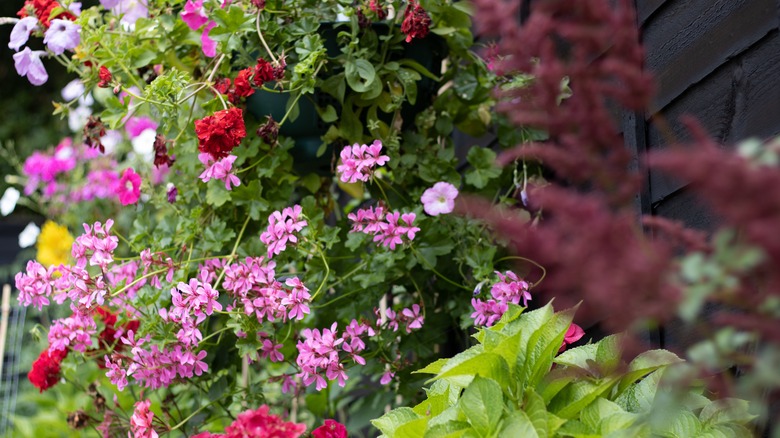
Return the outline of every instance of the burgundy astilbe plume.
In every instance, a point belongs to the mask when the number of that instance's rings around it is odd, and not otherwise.
[[[614,8],[609,0],[541,0],[534,2],[532,12],[525,24],[519,28],[515,17],[518,3],[498,0],[475,0],[479,29],[487,36],[501,36],[498,48],[501,59],[497,64],[498,72],[525,72],[535,77],[529,86],[502,92],[498,108],[516,124],[541,128],[549,133],[552,140],[545,144],[526,145],[508,153],[503,160],[510,161],[521,156],[534,156],[575,183],[585,183],[610,193],[616,202],[630,201],[638,186],[638,179],[629,172],[630,154],[623,145],[609,105],[617,103],[631,109],[644,109],[653,89],[651,78],[643,69],[643,51],[640,47],[634,12],[628,1],[620,0]],[[569,81],[572,94],[564,98],[560,89],[565,80]]]

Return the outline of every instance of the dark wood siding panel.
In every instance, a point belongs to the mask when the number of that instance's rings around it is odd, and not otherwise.
[[[671,138],[681,141],[688,140],[690,136],[686,129],[679,121],[680,116],[687,114],[694,115],[713,137],[724,144],[734,143],[751,136],[764,138],[780,134],[780,33],[774,31],[749,50],[719,68],[704,81],[691,88],[662,112],[663,123],[652,123],[648,129],[648,147],[656,150],[669,143]],[[657,172],[650,172],[651,203],[655,203],[681,188],[683,184]]]
[[[646,48],[648,69],[657,72],[659,92],[653,104],[653,111],[664,107],[692,85],[700,81],[722,64],[745,50],[778,26],[777,7],[776,0],[689,0],[670,2],[645,25],[643,40]]]
[[[636,3],[637,16],[639,24],[641,25],[647,21],[662,5],[668,1],[666,0],[637,0]]]

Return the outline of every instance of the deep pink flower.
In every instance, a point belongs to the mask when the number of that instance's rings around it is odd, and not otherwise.
[[[188,0],[184,7],[184,9],[181,14],[181,18],[190,29],[196,30],[206,23],[208,19],[203,7],[203,0]]]
[[[447,214],[452,212],[454,208],[454,201],[459,193],[455,186],[446,182],[437,182],[434,186],[426,190],[421,197],[425,212],[432,216],[436,216],[440,214]]]
[[[267,247],[267,254],[269,258],[279,254],[286,249],[287,242],[297,243],[298,239],[295,233],[300,232],[307,224],[306,220],[302,219],[302,208],[299,204],[294,206],[285,208],[281,211],[275,211],[269,216],[268,220],[269,224],[265,232],[261,234],[260,239]]]
[[[571,344],[577,341],[583,337],[585,333],[583,329],[579,326],[577,324],[571,323],[565,335],[561,346],[558,352],[560,353],[565,350],[567,345]]]
[[[351,183],[359,181],[367,182],[372,175],[376,166],[381,166],[389,161],[388,155],[381,155],[382,144],[380,140],[376,140],[369,146],[356,143],[352,146],[347,146],[341,151],[340,155],[342,163],[337,168],[341,181]]]
[[[334,420],[330,419],[326,419],[323,425],[312,431],[312,438],[348,438],[347,428],[342,424]]]
[[[395,373],[390,370],[386,370],[382,375],[380,379],[380,384],[382,385],[386,385],[390,383],[393,379],[395,375]]]
[[[127,205],[134,204],[139,200],[140,196],[141,177],[131,168],[127,168],[123,173],[117,185],[115,186],[114,191],[118,197],[122,205]]]
[[[251,437],[276,438],[296,438],[302,435],[306,429],[306,425],[283,421],[280,417],[269,413],[269,408],[266,404],[255,410],[249,410],[239,414],[235,421],[225,429],[225,438],[247,438]]]
[[[198,156],[199,160],[207,167],[198,177],[204,182],[207,182],[212,179],[217,179],[223,181],[227,190],[231,190],[233,186],[240,186],[240,181],[233,171],[232,166],[237,157],[234,155],[229,155],[215,162],[210,154],[206,153],[200,153]]]
[[[52,292],[52,283],[51,272],[34,260],[30,260],[27,264],[26,269],[24,273],[20,272],[15,275],[15,284],[19,292],[18,300],[21,305],[26,306],[32,305],[41,311],[44,305],[50,305],[49,297]]]
[[[217,23],[213,21],[209,21],[203,29],[201,36],[202,50],[204,54],[208,57],[212,57],[216,56],[216,42],[212,39],[208,35],[211,29],[216,28]]]
[[[404,308],[401,313],[408,320],[406,329],[407,333],[411,333],[411,329],[421,329],[424,322],[424,316],[420,314],[420,306],[417,304],[413,304],[412,309]]]

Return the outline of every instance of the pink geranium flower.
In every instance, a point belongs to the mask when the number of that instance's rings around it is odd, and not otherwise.
[[[567,346],[577,341],[583,337],[585,333],[583,329],[579,326],[577,324],[571,323],[565,335],[561,346],[559,350],[559,353],[564,351]]]
[[[141,177],[132,168],[128,168],[123,173],[115,187],[114,191],[123,205],[128,205],[136,203],[140,197]]]
[[[447,214],[452,212],[454,208],[454,201],[459,193],[455,186],[446,182],[437,182],[434,186],[426,190],[421,197],[425,212],[432,216],[436,216],[440,214]]]
[[[150,400],[147,400],[136,402],[134,412],[130,419],[130,428],[135,438],[158,438],[158,434],[153,428],[152,422],[153,424],[154,413],[149,410]]]

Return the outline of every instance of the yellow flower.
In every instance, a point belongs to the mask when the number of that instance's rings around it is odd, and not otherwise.
[[[51,221],[46,221],[43,226],[36,245],[37,251],[36,259],[44,266],[57,266],[61,264],[67,264],[70,259],[71,249],[74,239],[66,227]]]

